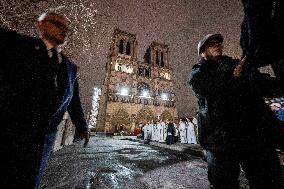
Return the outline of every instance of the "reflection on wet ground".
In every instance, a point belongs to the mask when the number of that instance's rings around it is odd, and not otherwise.
[[[79,142],[55,152],[50,161],[41,185],[41,188],[113,188],[121,189],[130,188],[148,188],[145,182],[136,178],[142,177],[146,173],[157,168],[185,161],[197,160],[198,159],[178,152],[168,151],[137,142],[126,140],[119,140],[112,138],[104,138],[92,137],[87,148],[81,148],[82,144]]]

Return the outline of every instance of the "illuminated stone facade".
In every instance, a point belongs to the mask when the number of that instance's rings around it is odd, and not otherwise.
[[[137,49],[138,43],[135,35],[116,29],[114,32],[106,69],[106,75],[102,91],[96,131],[111,132],[119,132],[123,130],[127,132],[133,132],[134,128],[140,123],[144,123],[149,121],[161,119],[173,119],[177,118],[176,104],[175,95],[173,90],[172,75],[173,73],[171,63],[169,59],[169,49],[167,45],[161,44],[154,42],[150,45],[145,54],[143,63],[137,60]]]

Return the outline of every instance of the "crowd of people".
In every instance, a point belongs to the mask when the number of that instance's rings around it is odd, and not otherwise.
[[[180,118],[179,122],[177,122],[166,120],[165,121],[161,120],[160,120],[156,122],[152,121],[145,124],[140,124],[139,126],[141,129],[141,138],[147,141],[154,141],[168,144],[169,145],[179,142],[185,144],[187,143],[192,144],[197,144],[197,125],[193,124],[193,120],[197,119],[195,118],[191,119],[187,118],[183,117],[185,118]]]

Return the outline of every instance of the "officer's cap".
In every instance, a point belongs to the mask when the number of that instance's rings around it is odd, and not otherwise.
[[[197,48],[198,52],[198,56],[199,55],[204,51],[205,44],[209,41],[213,39],[215,39],[222,43],[223,41],[223,36],[220,34],[209,34],[207,35],[203,38],[203,39],[199,41]]]

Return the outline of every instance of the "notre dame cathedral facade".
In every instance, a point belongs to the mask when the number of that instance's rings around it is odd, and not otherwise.
[[[175,96],[173,89],[173,84],[172,80],[173,72],[171,63],[169,59],[169,49],[167,45],[152,42],[146,51],[143,62],[139,61],[137,57],[138,45],[136,35],[117,29],[115,29],[106,66],[106,75],[102,89],[96,131],[105,132],[119,132],[123,130],[127,132],[133,132],[134,128],[141,123],[145,123],[151,121],[170,119],[177,119],[177,114]]]

